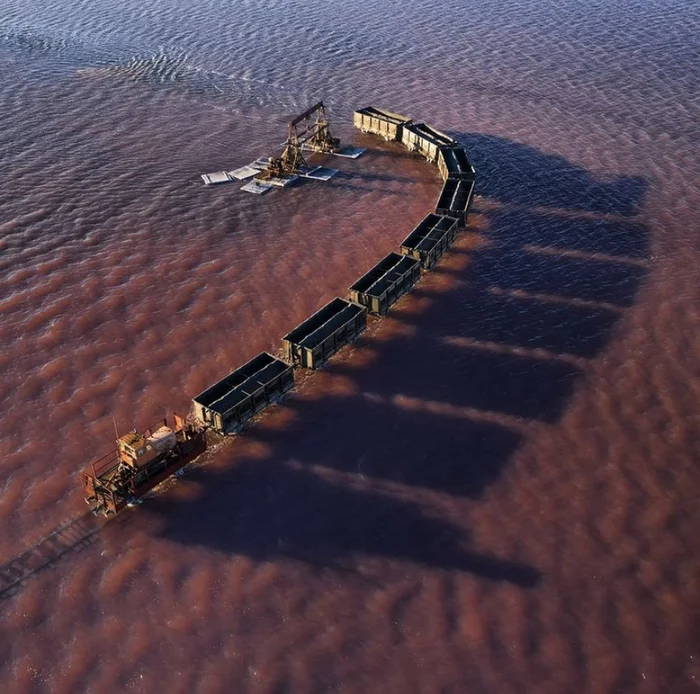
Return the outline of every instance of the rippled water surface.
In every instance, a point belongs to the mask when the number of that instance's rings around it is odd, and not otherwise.
[[[700,402],[698,121],[700,12],[692,1],[460,2],[225,0],[139,2],[4,0],[0,20],[0,538],[0,562],[26,572],[42,561],[25,550],[85,510],[76,475],[91,459],[109,450],[115,428],[145,427],[169,412],[186,410],[191,396],[261,350],[277,350],[280,337],[396,247],[435,202],[441,180],[425,161],[351,130],[351,110],[369,103],[412,115],[452,134],[466,146],[480,174],[469,228],[435,271],[325,371],[305,376],[295,394],[237,439],[216,449],[171,488],[103,528],[84,518],[60,537],[64,547],[79,545],[0,600],[0,692],[37,692],[399,692],[684,694],[700,687],[699,479]],[[370,148],[360,160],[328,160],[343,172],[329,184],[310,184],[261,198],[241,192],[238,185],[204,188],[198,174],[242,165],[279,147],[286,120],[322,97],[341,138]]]

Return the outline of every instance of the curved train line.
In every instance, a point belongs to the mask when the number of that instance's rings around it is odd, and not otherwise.
[[[175,426],[171,429],[165,420],[157,430],[130,433],[117,439],[117,450],[94,462],[82,475],[86,501],[95,514],[114,515],[206,450],[206,431],[226,435],[239,433],[251,418],[282,398],[294,385],[294,371],[299,368],[318,369],[343,346],[355,340],[366,327],[368,313],[382,317],[399,297],[411,290],[423,272],[430,270],[453,243],[459,230],[465,226],[473,194],[476,173],[464,149],[451,137],[427,125],[388,111],[367,107],[354,112],[353,124],[362,131],[404,144],[411,151],[421,154],[437,165],[444,183],[434,211],[428,214],[399,245],[399,253],[391,252],[351,286],[347,298],[336,297],[286,335],[282,341],[282,357],[263,352],[193,398],[192,415],[186,419],[175,415]]]
[[[117,450],[93,463],[81,475],[86,498],[91,511],[67,522],[31,548],[0,567],[0,600],[14,595],[31,576],[56,563],[61,557],[91,544],[102,525],[94,516],[112,517],[206,451],[209,431],[221,435],[238,434],[253,417],[281,399],[294,385],[295,369],[319,369],[345,345],[355,340],[366,327],[368,313],[381,318],[403,294],[410,291],[423,274],[432,268],[453,243],[459,230],[465,227],[473,196],[476,174],[464,149],[451,137],[427,125],[388,111],[367,107],[354,112],[353,124],[363,132],[401,143],[410,151],[421,154],[437,165],[444,182],[434,210],[427,215],[401,243],[397,252],[390,253],[352,285],[346,298],[336,297],[282,338],[284,359],[263,352],[193,398],[193,412],[186,420],[175,415],[175,426],[170,429],[165,421],[159,429],[130,433],[117,440]]]

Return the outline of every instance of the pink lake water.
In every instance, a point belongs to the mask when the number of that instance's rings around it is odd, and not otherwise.
[[[303,376],[294,394],[149,502],[95,532],[90,545],[31,577],[0,602],[0,692],[95,692],[378,692],[686,694],[700,687],[699,445],[700,353],[698,101],[700,13],[693,2],[431,2],[238,1],[82,2],[5,0],[0,21],[0,510],[0,565],[10,562],[66,521],[85,513],[77,473],[112,445],[114,428],[146,427],[172,411],[185,412],[192,396],[262,350],[277,351],[281,336],[348,286],[399,243],[434,205],[442,181],[426,161],[351,129],[352,109],[371,104],[411,115],[455,136],[466,148],[479,173],[469,228],[434,272],[322,372]],[[358,160],[318,159],[343,171],[333,181],[252,197],[233,185],[204,188],[198,174],[238,167],[279,147],[287,119],[323,98],[340,138],[370,149]]]

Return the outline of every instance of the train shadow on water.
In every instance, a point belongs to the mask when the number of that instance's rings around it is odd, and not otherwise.
[[[247,556],[257,561],[288,559],[302,561],[316,568],[355,572],[354,560],[358,555],[394,559],[438,569],[464,571],[489,580],[504,581],[525,587],[534,587],[540,579],[539,571],[529,566],[470,551],[460,528],[428,514],[402,499],[330,481],[310,470],[289,461],[287,455],[281,453],[263,461],[241,462],[228,472],[205,479],[206,471],[200,479],[206,486],[204,493],[195,503],[186,504],[160,496],[148,508],[168,518],[164,536],[179,543],[208,546],[227,553]]]
[[[563,160],[525,146],[489,136],[459,134],[479,172],[473,224],[444,261],[392,311],[379,333],[370,330],[356,343],[354,353],[336,356],[326,371],[217,455],[217,465],[192,469],[183,485],[196,484],[197,494],[159,494],[138,512],[158,516],[163,536],[185,545],[197,545],[262,561],[294,559],[316,567],[352,570],[357,557],[369,556],[470,573],[477,577],[533,588],[542,578],[535,567],[474,551],[470,529],[429,510],[436,495],[477,502],[502,475],[528,434],[522,422],[558,422],[588,361],[604,350],[618,321],[631,306],[646,271],[649,243],[647,228],[632,217],[640,211],[646,183],[635,177],[602,181]],[[21,556],[6,565],[13,593],[36,568]]]
[[[600,254],[629,262],[642,261],[648,256],[648,233],[643,224],[626,219],[592,218],[577,216],[566,216],[519,210],[515,213],[507,210],[491,212],[490,216],[493,228],[500,242],[510,245],[520,245],[524,243],[542,248],[561,248],[576,252],[592,254],[594,257]],[[482,194],[488,197],[488,181],[482,188]],[[526,237],[522,231],[527,230]]]
[[[163,516],[163,534],[172,540],[264,560],[286,557],[328,567],[349,565],[357,554],[387,557],[532,587],[541,579],[535,567],[472,553],[466,529],[430,515],[423,504],[397,493],[395,488],[455,495],[477,501],[502,474],[526,435],[522,421],[556,422],[562,415],[587,362],[604,349],[625,309],[631,306],[646,271],[649,239],[645,226],[628,218],[640,210],[646,183],[637,177],[601,181],[560,159],[496,137],[462,136],[479,171],[478,194],[489,204],[479,211],[481,243],[467,250],[461,241],[452,258],[393,310],[382,333],[361,335],[354,356],[335,358],[322,378],[344,386],[319,393],[306,390],[288,399],[282,409],[287,415],[282,426],[253,425],[243,436],[265,450],[263,459],[232,455],[229,468],[198,471],[201,493],[191,502],[164,495],[152,502],[149,512]]]
[[[522,205],[528,208],[547,207],[607,214],[613,214],[629,217],[638,214],[649,184],[644,178],[637,176],[598,177],[558,156],[541,152],[527,145],[490,135],[457,132],[452,134],[466,149],[478,172],[476,192],[503,203]],[[630,244],[636,249],[643,248],[648,239],[644,229],[639,229]]]

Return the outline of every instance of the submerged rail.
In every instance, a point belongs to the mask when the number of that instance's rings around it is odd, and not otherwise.
[[[0,601],[12,597],[28,579],[45,569],[52,567],[67,554],[77,552],[94,543],[102,525],[90,512],[65,523],[24,552],[13,559],[0,566]]]

